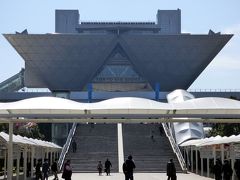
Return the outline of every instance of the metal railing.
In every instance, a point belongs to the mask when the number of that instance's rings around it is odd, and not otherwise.
[[[167,127],[167,123],[162,123],[162,125],[166,135],[168,138],[173,150],[177,157],[181,167],[183,171],[183,172],[187,172],[186,164],[181,152],[173,136],[172,132],[168,126]]]
[[[70,143],[71,145],[72,138],[75,133],[76,127],[77,127],[77,123],[73,123],[71,130],[69,132],[66,142],[63,147],[62,150],[62,151],[59,158],[58,163],[59,170],[63,169],[62,168],[65,157],[69,149]]]

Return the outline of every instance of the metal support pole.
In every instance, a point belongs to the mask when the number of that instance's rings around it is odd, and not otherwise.
[[[220,145],[221,153],[221,161],[223,165],[224,163],[224,144],[222,144]]]
[[[203,176],[203,158],[201,156],[201,176]]]
[[[20,164],[20,160],[21,150],[19,149],[17,157],[17,169],[16,176],[16,180],[19,180],[19,174]]]
[[[23,170],[24,177],[24,180],[28,179],[27,178],[27,148],[25,145],[23,155],[24,164],[23,162],[23,168],[24,172]]]
[[[4,179],[6,179],[7,171],[7,150],[4,150]]]
[[[190,148],[186,148],[186,154],[187,158],[186,163],[188,171],[189,169],[189,151],[188,153],[189,149]]]
[[[216,147],[214,145],[212,148],[214,161],[214,166],[216,163]]]
[[[193,149],[191,145],[191,172],[193,172]]]
[[[196,146],[195,148],[195,152],[196,164],[195,168],[196,166],[196,174],[198,174],[198,150]]]
[[[124,158],[123,145],[123,141],[122,128],[122,124],[120,123],[117,124],[118,128],[118,156],[119,164],[119,168],[118,172],[123,172],[122,167],[123,162],[124,164]]]
[[[34,178],[34,172],[33,174],[34,170],[33,171],[34,167],[34,165],[33,167],[34,163],[34,159],[35,151],[35,147],[32,147],[31,150],[31,178]]]
[[[234,156],[231,156],[231,165],[233,172],[234,170],[235,156],[235,151],[234,153]],[[233,173],[232,178],[232,180],[234,180],[236,175],[237,174]],[[231,143],[230,146],[231,147],[234,145]],[[224,148],[224,147],[223,146],[223,148]]]
[[[159,95],[160,89],[160,85],[161,84],[157,83],[155,85],[155,100],[158,101],[159,101]]]
[[[42,160],[42,164],[44,162],[45,154],[45,150],[46,149],[42,148],[42,158],[41,156]]]
[[[87,83],[88,97],[88,102],[90,103],[92,100],[92,85],[90,82],[88,85]]]
[[[210,173],[209,168],[209,156],[207,159],[207,177],[211,176],[210,175],[210,174],[209,171]]]
[[[9,122],[9,135],[8,150],[8,158],[7,173],[7,179],[10,180],[12,179],[13,173],[13,122]]]

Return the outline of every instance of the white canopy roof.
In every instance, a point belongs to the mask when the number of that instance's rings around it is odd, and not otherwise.
[[[196,147],[205,146],[221,144],[239,143],[240,143],[240,135],[233,135],[229,137],[224,136],[224,137],[219,136],[207,138],[202,139],[190,140],[185,142],[180,145],[181,146],[198,146]]]
[[[18,135],[13,135],[13,143],[22,146],[26,145],[27,146],[34,146],[46,148],[56,149],[60,149],[63,148],[51,142],[35,139],[25,137]],[[0,138],[6,143],[10,142],[9,141],[9,136],[8,134],[4,132],[0,132]]]
[[[8,116],[15,117],[23,117],[27,115],[32,115],[38,118],[44,117],[52,115],[64,116],[91,117],[95,115],[104,115],[111,116],[116,115],[133,116],[140,115],[147,118],[150,114],[152,116],[163,117],[167,116],[176,117],[182,117],[180,116],[189,117],[203,116],[207,117],[216,115],[225,117],[227,115],[234,115],[240,117],[240,102],[235,100],[223,98],[201,98],[193,99],[186,101],[178,103],[163,103],[152,100],[142,98],[128,97],[115,98],[95,103],[81,103],[66,99],[54,97],[38,97],[34,98],[26,99],[14,102],[2,103],[0,105],[0,117],[4,117]]]

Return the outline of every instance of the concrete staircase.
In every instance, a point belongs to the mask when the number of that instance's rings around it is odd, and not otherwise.
[[[70,147],[65,159],[71,159],[71,164],[74,172],[97,172],[97,167],[98,161],[102,161],[103,167],[107,157],[111,162],[113,166],[111,172],[118,172],[118,159],[117,128],[117,124],[78,124],[74,137],[73,137],[77,143],[77,149],[76,153],[72,153],[72,147]]]
[[[163,136],[160,132],[159,126],[162,124],[123,124],[123,137],[124,155],[126,160],[129,154],[132,155],[136,165],[136,172],[166,172],[166,165],[168,161],[172,158],[175,164],[177,171],[182,171],[179,163],[172,149],[168,139],[163,133]]]

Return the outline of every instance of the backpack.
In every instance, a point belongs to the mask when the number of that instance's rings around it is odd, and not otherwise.
[[[127,167],[127,163],[125,162],[124,161],[123,165],[122,169],[123,167],[123,172],[126,173],[127,173],[128,169]]]

